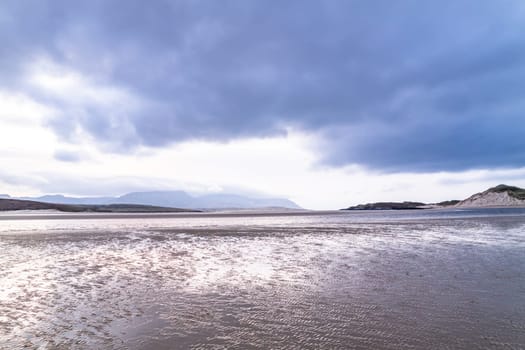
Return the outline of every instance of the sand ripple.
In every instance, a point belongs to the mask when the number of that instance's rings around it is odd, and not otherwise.
[[[260,349],[275,348],[298,349],[462,349],[483,348],[524,349],[525,344],[525,222],[523,218],[374,224],[316,222],[276,224],[268,220],[231,225],[202,224],[178,226],[176,220],[157,224],[112,225],[105,230],[101,221],[97,227],[72,233],[64,230],[2,235],[0,241],[0,349],[61,349],[165,349],[182,348],[205,349]]]

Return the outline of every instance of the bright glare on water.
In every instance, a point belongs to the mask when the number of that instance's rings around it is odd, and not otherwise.
[[[23,215],[1,214],[0,222],[0,349],[143,349],[212,348],[262,349],[275,348],[298,349],[525,349],[525,209],[499,209],[466,211],[337,212],[317,215],[90,215]]]

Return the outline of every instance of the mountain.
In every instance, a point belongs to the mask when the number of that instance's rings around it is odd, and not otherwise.
[[[119,203],[142,204],[155,205],[173,207],[196,208],[197,203],[195,198],[183,191],[152,191],[150,192],[135,192],[129,193],[111,200],[112,203]]]
[[[253,198],[230,194],[211,194],[198,197],[198,208],[255,208],[278,207],[294,209],[301,209],[297,204],[287,199],[281,198]]]
[[[61,195],[45,195],[40,197],[24,197],[20,199],[33,200],[48,203],[54,203],[65,204],[78,205],[101,204],[110,204],[114,197],[68,197]]]
[[[506,206],[525,206],[525,189],[517,187],[502,184],[489,189],[483,192],[477,193],[466,199],[460,202],[455,206],[460,207],[483,207]]]
[[[68,197],[61,195],[47,195],[39,197],[26,197],[21,199],[38,201],[40,202],[76,205],[106,204],[132,204],[179,208],[210,209],[252,209],[272,207],[277,207],[295,209],[301,209],[298,205],[292,201],[282,198],[255,198],[232,194],[213,194],[198,196],[193,196],[183,191],[152,191],[148,192],[133,192],[117,197]]]

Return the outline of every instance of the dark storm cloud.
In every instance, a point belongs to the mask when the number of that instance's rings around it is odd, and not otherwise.
[[[99,84],[121,88],[142,101],[140,108],[125,109],[116,114],[112,106],[78,103],[53,121],[52,125],[63,137],[79,126],[96,138],[123,152],[140,144],[159,147],[174,142],[191,139],[227,140],[242,137],[277,135],[290,126],[325,135],[322,152],[326,163],[337,165],[356,163],[385,171],[425,171],[493,167],[525,166],[525,119],[523,115],[525,86],[525,11],[521,1],[443,1],[437,2],[405,1],[275,1],[102,1],[78,2],[12,1],[0,6],[1,72],[5,86],[23,89],[18,78],[35,57],[44,56],[61,65],[80,72]]]

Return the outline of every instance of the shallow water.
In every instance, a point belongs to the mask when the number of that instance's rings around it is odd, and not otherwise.
[[[2,216],[0,222],[0,349],[72,349],[133,349],[220,348],[257,349],[276,348],[299,349],[336,348],[371,349],[525,349],[525,210],[501,210],[394,212],[341,212],[318,215],[256,215],[64,216]]]

